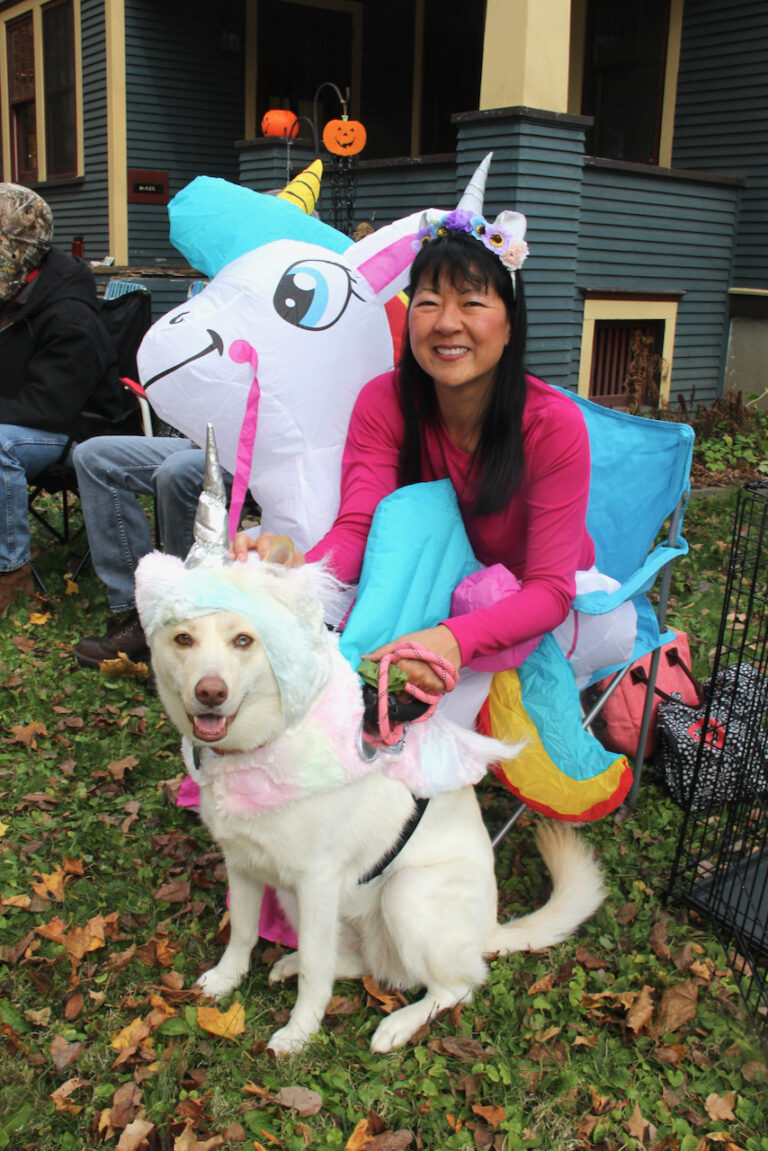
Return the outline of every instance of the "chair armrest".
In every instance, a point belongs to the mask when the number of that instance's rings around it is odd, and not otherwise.
[[[678,557],[688,553],[688,542],[682,539],[678,545],[660,544],[650,553],[643,565],[626,580],[619,588],[612,592],[596,591],[575,596],[572,607],[576,610],[591,615],[601,615],[611,611],[625,602],[647,591],[654,583],[661,569]]]

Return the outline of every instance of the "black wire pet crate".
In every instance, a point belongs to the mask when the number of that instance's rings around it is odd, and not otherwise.
[[[768,565],[768,480],[746,485],[738,493],[724,600],[711,682],[726,668],[731,670],[720,677],[723,686],[716,699],[708,699],[703,731],[713,731],[712,739],[700,741],[693,773],[683,803],[685,814],[669,884],[668,896],[689,906],[711,923],[723,946],[749,1012],[763,1041],[768,1043],[768,796],[765,785],[768,769]]]

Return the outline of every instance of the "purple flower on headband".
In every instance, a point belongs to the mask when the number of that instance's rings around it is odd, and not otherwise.
[[[471,211],[464,209],[457,208],[445,216],[442,222],[442,226],[450,231],[459,231],[472,232],[475,216]]]

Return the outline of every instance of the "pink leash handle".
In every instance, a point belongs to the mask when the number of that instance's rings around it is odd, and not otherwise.
[[[378,720],[380,740],[385,746],[392,746],[398,742],[402,736],[404,724],[391,725],[389,720],[388,697],[389,693],[388,678],[390,664],[397,659],[408,658],[416,659],[428,664],[441,679],[447,692],[453,690],[459,679],[458,671],[449,661],[429,651],[420,645],[410,640],[405,640],[400,642],[392,652],[383,656],[379,664],[379,673],[377,694]],[[429,693],[410,683],[406,683],[403,690],[418,700],[428,704],[426,711],[411,721],[415,723],[422,722],[433,716],[442,694]]]

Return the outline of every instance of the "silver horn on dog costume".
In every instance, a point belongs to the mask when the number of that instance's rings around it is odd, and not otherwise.
[[[213,568],[226,566],[232,563],[229,554],[229,537],[226,492],[212,424],[207,423],[206,456],[202,490],[195,516],[193,528],[195,541],[185,560],[184,568],[208,567]]]

